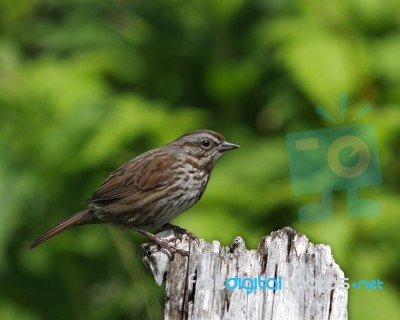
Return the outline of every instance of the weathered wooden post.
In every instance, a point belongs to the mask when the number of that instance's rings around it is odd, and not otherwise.
[[[164,315],[165,319],[275,319],[279,320],[300,319],[347,319],[347,284],[344,279],[344,274],[334,260],[329,246],[311,244],[306,236],[286,227],[262,238],[256,250],[247,250],[243,238],[237,237],[229,247],[222,247],[218,241],[208,243],[201,239],[197,242],[190,239],[187,235],[176,235],[171,230],[160,232],[159,236],[166,239],[173,236],[177,236],[176,247],[190,251],[190,256],[186,257],[176,253],[173,258],[162,249],[151,243],[144,245],[145,249],[144,261],[153,274],[158,286],[165,280],[165,306]]]

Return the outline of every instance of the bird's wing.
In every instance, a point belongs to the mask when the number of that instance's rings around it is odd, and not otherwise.
[[[139,192],[143,192],[166,185],[170,181],[171,175],[171,168],[177,159],[172,153],[162,154],[151,152],[134,159],[121,167],[110,175],[100,186],[85,203],[93,203],[118,199],[126,197]]]

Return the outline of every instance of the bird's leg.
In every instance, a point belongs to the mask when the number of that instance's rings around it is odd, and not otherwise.
[[[156,243],[162,248],[172,253],[176,253],[175,252],[179,253],[184,256],[188,256],[189,254],[188,252],[182,249],[179,249],[175,247],[165,240],[162,239],[153,234],[146,231],[142,229],[135,227],[131,226],[133,227],[130,228],[144,235]]]
[[[199,244],[199,240],[197,236],[193,233],[185,229],[175,225],[169,224],[171,223],[166,223],[161,227],[161,231],[170,230],[174,231],[175,234],[179,234],[184,235],[184,234],[188,236],[190,240],[192,240]]]

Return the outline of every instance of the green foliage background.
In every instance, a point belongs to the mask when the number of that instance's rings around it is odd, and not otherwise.
[[[260,238],[274,230],[289,225],[306,234],[313,242],[329,244],[337,261],[351,280],[380,279],[384,282],[384,291],[349,290],[349,316],[353,319],[398,319],[400,312],[399,160],[400,108],[400,2],[395,0],[309,1],[273,0],[115,0],[29,1],[0,0],[0,319],[161,319],[163,307],[162,288],[158,288],[141,262],[140,244],[146,240],[140,235],[117,231],[105,226],[90,226],[70,231],[32,252],[26,248],[36,235],[83,208],[82,203],[111,171],[139,153],[167,142],[192,129],[211,128],[243,147],[225,156],[218,164],[202,201],[173,222],[208,240],[217,239],[227,246],[237,234],[242,236],[250,248],[255,248]],[[296,196],[292,195],[285,137],[288,132],[326,128],[333,125],[314,113],[315,106],[321,105],[338,119],[340,92],[349,92],[349,118],[357,113],[365,103],[371,102],[375,109],[358,121],[377,125],[384,183],[361,191],[361,196],[377,200],[383,209],[380,216],[354,219],[346,216],[346,192],[335,192],[333,221],[328,223],[302,223],[297,220],[297,210],[303,204],[319,200],[318,196]]]

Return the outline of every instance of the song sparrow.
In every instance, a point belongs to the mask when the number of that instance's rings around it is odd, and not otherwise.
[[[240,146],[227,142],[223,136],[218,133],[208,130],[198,130],[187,133],[176,140],[161,147],[148,151],[129,161],[110,175],[86,202],[90,204],[89,208],[78,213],[41,235],[31,243],[30,248],[33,248],[71,227],[89,224],[107,223],[121,229],[138,231],[164,247],[176,251],[166,242],[146,230],[162,226],[194,205],[203,195],[215,164],[225,151],[232,150]]]

